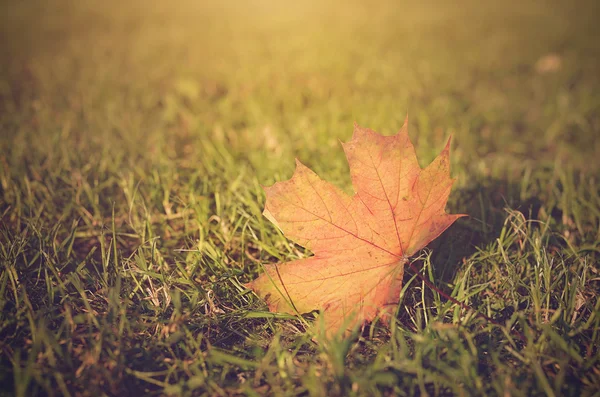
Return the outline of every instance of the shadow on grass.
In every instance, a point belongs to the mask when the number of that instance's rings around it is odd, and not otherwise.
[[[442,285],[454,279],[464,259],[485,248],[499,237],[505,221],[508,215],[507,209],[516,210],[522,212],[526,219],[537,219],[542,203],[539,197],[531,196],[523,199],[520,186],[505,180],[493,179],[453,192],[448,208],[448,213],[461,213],[469,215],[460,219],[440,236],[427,246],[432,251],[431,258],[435,280]],[[408,268],[407,277],[412,276],[412,272]]]

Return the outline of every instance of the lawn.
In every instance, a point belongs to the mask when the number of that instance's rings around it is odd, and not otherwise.
[[[230,0],[220,1],[33,1],[0,3],[0,396],[240,395],[367,396],[419,395],[580,396],[600,395],[600,28],[598,1],[479,2],[471,0],[408,2]],[[265,199],[262,187],[291,178],[295,157],[346,192],[352,191],[348,166],[340,142],[351,139],[354,122],[391,136],[409,115],[409,133],[423,167],[431,162],[452,135],[451,174],[457,179],[446,210],[467,214],[416,256],[405,275],[401,301],[391,328],[375,321],[348,338],[316,342],[309,329],[314,313],[301,316],[269,313],[265,302],[244,286],[263,272],[265,264],[280,263],[312,255],[293,243],[262,215]],[[425,284],[419,275],[468,307],[462,309]]]

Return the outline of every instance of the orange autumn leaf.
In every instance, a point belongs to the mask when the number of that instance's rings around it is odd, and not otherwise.
[[[314,256],[277,265],[266,265],[266,273],[247,285],[267,301],[270,311],[294,314],[320,310],[328,335],[347,330],[379,316],[387,319],[398,302],[406,260],[437,237],[463,214],[446,214],[444,209],[454,181],[449,174],[449,141],[440,155],[424,170],[419,166],[414,148],[407,133],[407,120],[401,130],[395,136],[383,136],[371,130],[355,125],[352,139],[343,146],[350,168],[355,195],[349,196],[333,185],[321,179],[312,171],[297,160],[293,178],[265,188],[267,198],[264,215],[282,230],[288,238],[312,251]]]

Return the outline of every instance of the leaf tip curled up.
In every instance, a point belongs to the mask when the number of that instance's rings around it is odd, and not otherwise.
[[[401,131],[404,131],[408,129],[409,117],[408,113],[407,113],[404,120],[403,126],[401,127]]]
[[[350,141],[343,143],[343,146],[347,146],[353,144],[351,143],[360,137],[360,136],[364,135],[364,128],[360,126],[357,122],[354,122],[354,125],[352,138]]]
[[[443,150],[443,152],[447,152],[449,154],[452,138],[452,136],[449,136],[448,140]]]
[[[312,170],[311,170],[298,159],[296,157],[295,162],[295,169],[293,174],[289,181],[295,180],[299,174],[301,176],[306,174],[307,173],[313,173]]]
[[[296,158],[296,168],[291,179],[265,188],[266,204],[263,214],[289,238],[312,251],[313,256],[266,268],[266,272],[253,282],[246,285],[267,300],[270,311],[283,311],[293,314],[319,310],[328,334],[332,335],[374,319],[379,315],[386,318],[392,317],[391,302],[397,302],[402,288],[402,276],[407,257],[414,254],[438,236],[464,214],[446,214],[445,207],[453,183],[449,171],[449,159],[450,139],[436,160],[423,170],[419,165],[407,132],[408,114],[400,131],[394,136],[383,136],[354,122],[353,138],[343,145],[350,167],[355,194],[350,196],[320,178]]]

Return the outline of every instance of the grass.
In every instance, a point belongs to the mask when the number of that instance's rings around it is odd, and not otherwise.
[[[377,8],[358,1],[291,4],[273,1],[215,2],[71,2],[2,2],[0,30],[0,379],[2,395],[447,395],[598,395],[600,382],[600,173],[600,50],[598,43],[597,4],[581,2],[485,3],[470,1],[405,4],[383,1]],[[261,187],[291,177],[296,156],[323,177],[350,191],[348,168],[338,141],[350,139],[353,121],[390,135],[409,113],[409,131],[423,165],[432,160],[452,134],[452,174],[458,179],[447,209],[469,214],[424,250],[415,263],[438,287],[502,324],[493,325],[443,299],[408,272],[396,321],[390,330],[374,323],[350,339],[314,344],[302,318],[268,313],[265,304],[242,285],[262,272],[262,264],[285,261],[310,254],[291,243],[261,215],[265,199]],[[540,59],[551,54],[561,62],[544,69]]]

